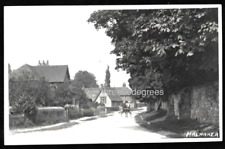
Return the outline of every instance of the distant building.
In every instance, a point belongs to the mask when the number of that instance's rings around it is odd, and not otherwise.
[[[101,91],[97,98],[96,98],[95,102],[97,102],[101,104],[104,104],[106,108],[107,107],[117,107],[122,105],[123,101],[119,95],[117,93],[115,88],[109,87],[103,87],[105,88],[101,89]]]
[[[26,64],[22,66],[16,70],[15,70],[10,74],[10,78],[19,78],[19,77],[24,75],[25,74],[29,74],[32,78],[34,80],[39,80],[43,79],[48,82],[52,84],[59,83],[63,83],[70,80],[69,70],[67,65],[49,65],[48,62],[46,63],[41,64],[39,60],[39,65],[37,66],[33,66]]]
[[[132,96],[132,92],[128,87],[124,86],[122,87],[115,87],[115,91],[116,90],[118,95],[119,95],[123,102],[123,104],[126,100],[127,101],[130,103],[131,107],[136,107],[137,105],[136,106],[136,101]]]
[[[122,87],[110,87],[92,88],[85,88],[83,89],[89,99],[90,99],[94,102],[96,102],[100,104],[104,104],[106,108],[107,107],[115,107],[122,106],[122,102],[123,104],[126,100],[127,101],[130,103],[131,107],[136,107],[136,100],[132,98],[131,94],[132,92],[128,87],[124,86]]]

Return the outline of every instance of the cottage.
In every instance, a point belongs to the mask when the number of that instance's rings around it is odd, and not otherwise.
[[[10,74],[10,78],[17,78],[23,75],[25,74],[23,73],[28,73],[32,78],[34,80],[39,80],[43,79],[51,84],[63,83],[70,80],[69,70],[67,65],[48,65],[48,61],[46,64],[40,65],[40,64],[37,66],[33,66],[26,64],[22,66],[16,70],[14,71]]]
[[[89,99],[90,99],[94,102],[96,102],[100,104],[104,104],[107,107],[117,107],[122,106],[122,103],[125,103],[123,102],[128,101],[130,104],[132,108],[136,107],[136,103],[135,99],[132,98],[132,91],[127,87],[123,85],[123,87],[111,87],[93,88],[85,88],[83,89]]]
[[[115,87],[115,91],[116,90],[118,95],[119,95],[123,102],[124,104],[126,100],[127,101],[129,102],[131,107],[134,108],[138,107],[137,106],[136,100],[132,97],[132,92],[129,88],[124,86],[125,87]]]
[[[107,87],[108,88],[103,88],[101,91],[101,92],[95,101],[96,102],[101,103],[99,104],[104,104],[106,108],[107,107],[117,107],[122,106],[122,104],[123,102],[121,98],[117,93],[115,88]]]

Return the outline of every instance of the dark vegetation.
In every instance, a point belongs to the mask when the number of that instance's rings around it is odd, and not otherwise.
[[[203,133],[212,132],[219,132],[219,127],[216,125],[211,124],[207,123],[201,123],[196,120],[190,119],[176,119],[175,117],[171,116],[166,116],[166,111],[162,110],[158,110],[160,111],[150,111],[152,112],[138,114],[135,118],[136,122],[140,124],[143,127],[153,132],[155,132],[159,133],[168,137],[177,138],[184,138],[187,132],[193,131],[193,130],[197,132],[205,132]],[[141,115],[145,114],[149,115],[145,118],[143,119],[142,120]]]

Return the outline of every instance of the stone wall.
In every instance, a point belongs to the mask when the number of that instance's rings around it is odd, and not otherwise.
[[[187,118],[196,119],[201,122],[204,122],[218,124],[219,122],[219,108],[218,87],[218,83],[213,83],[215,84],[211,84],[189,88],[182,89],[178,94],[169,96],[169,97],[168,101],[162,104],[161,108],[163,109],[167,109],[169,114],[169,115],[173,115],[177,117],[177,119],[182,119]]]
[[[196,119],[202,122],[214,123],[215,124],[219,123],[219,105],[218,88],[218,84],[215,83],[214,85],[208,86],[194,87],[191,93],[191,107],[190,116],[192,119]]]

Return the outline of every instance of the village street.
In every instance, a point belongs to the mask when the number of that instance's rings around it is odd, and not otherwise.
[[[134,117],[137,114],[144,111],[146,109],[141,109],[143,110],[133,111],[132,116],[125,117],[125,114],[121,117],[120,113],[116,112],[111,115],[107,117],[100,117],[96,119],[91,120],[85,119],[77,120],[78,124],[76,124],[70,127],[61,129],[51,130],[45,130],[37,131],[22,133],[15,133],[10,134],[8,140],[10,140],[10,144],[40,144],[38,143],[45,144],[71,144],[94,143],[130,143],[147,142],[145,143],[158,141],[161,139],[165,139],[166,137],[149,131],[143,128],[136,123]]]

